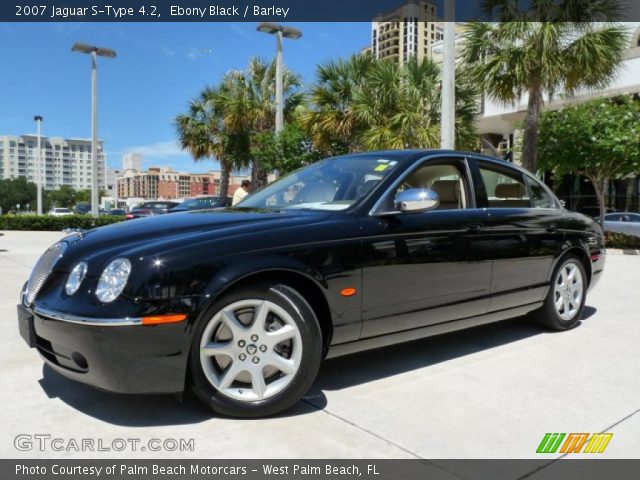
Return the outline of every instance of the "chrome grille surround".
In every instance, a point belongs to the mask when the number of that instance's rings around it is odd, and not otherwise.
[[[32,271],[27,284],[23,299],[23,304],[28,307],[32,305],[35,298],[39,291],[42,287],[59,259],[64,253],[68,246],[67,242],[58,242],[47,249],[39,259]]]

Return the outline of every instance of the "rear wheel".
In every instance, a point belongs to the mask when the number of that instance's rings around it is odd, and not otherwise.
[[[298,292],[285,285],[260,284],[235,290],[216,303],[211,310],[212,314],[197,327],[192,345],[191,358],[192,385],[196,395],[218,413],[238,417],[255,417],[275,414],[290,407],[304,395],[315,379],[321,359],[322,347],[321,331],[316,317],[310,306]]]
[[[555,270],[550,288],[543,306],[532,314],[533,318],[544,327],[555,330],[566,330],[575,327],[580,319],[585,305],[587,281],[584,267],[580,259],[572,255],[566,257]]]

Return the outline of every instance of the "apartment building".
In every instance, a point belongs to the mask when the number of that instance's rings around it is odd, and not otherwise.
[[[91,154],[91,139],[52,137],[41,136],[41,167],[38,169],[37,135],[33,134],[24,135],[6,135],[0,136],[0,179],[11,179],[23,177],[32,182],[37,182],[39,170],[41,174],[43,188],[49,190],[56,189],[63,185],[68,185],[79,190],[90,189],[93,173]],[[98,182],[100,189],[105,187],[105,166],[106,158],[103,149],[103,141],[98,141]]]
[[[372,20],[371,46],[363,50],[364,53],[370,53],[378,59],[389,59],[401,63],[405,63],[411,58],[415,58],[420,61],[431,56],[432,44],[443,39],[443,27],[436,15],[436,6],[424,0],[410,0],[410,1],[390,12],[378,15]]]
[[[206,173],[193,173],[177,172],[170,168],[150,167],[147,171],[127,170],[117,179],[118,198],[123,199],[131,198],[160,199],[166,200],[175,199],[182,199],[202,195],[215,195],[219,194],[221,172],[217,171]],[[250,179],[250,175],[242,175],[234,174],[230,176],[229,191],[232,192],[245,179]]]

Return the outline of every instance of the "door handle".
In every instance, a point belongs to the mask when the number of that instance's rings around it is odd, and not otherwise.
[[[477,224],[471,224],[465,227],[466,231],[469,233],[471,233],[476,234],[481,232],[482,230],[482,224],[475,223]]]
[[[549,224],[546,228],[547,232],[551,233],[555,233],[557,230],[557,225],[555,224]]]

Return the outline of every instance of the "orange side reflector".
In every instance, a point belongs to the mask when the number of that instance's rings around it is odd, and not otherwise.
[[[342,292],[340,292],[342,296],[347,297],[355,295],[357,291],[355,288],[349,287],[350,288],[345,288],[340,291]]]
[[[151,316],[146,317],[142,317],[142,325],[151,325],[171,323],[177,323],[182,321],[186,319],[187,315],[183,314],[171,314],[167,315]]]

